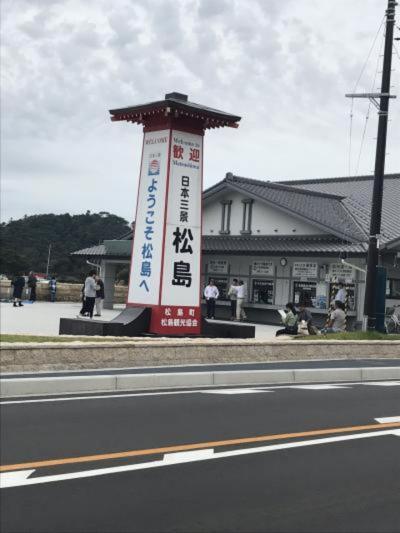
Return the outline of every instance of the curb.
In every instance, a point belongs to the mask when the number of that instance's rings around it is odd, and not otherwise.
[[[144,374],[80,376],[33,378],[16,378],[0,380],[0,397],[5,398],[22,396],[93,392],[131,391],[149,389],[169,389],[193,387],[214,387],[219,386],[285,384],[299,383],[340,382],[346,381],[359,382],[381,380],[400,380],[400,366],[396,367],[382,367],[297,369],[227,371],[167,373],[163,374],[155,373]]]

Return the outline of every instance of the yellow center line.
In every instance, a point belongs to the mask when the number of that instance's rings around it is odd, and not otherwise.
[[[0,466],[0,472],[4,472],[17,470],[48,467],[55,466],[117,459],[178,452],[207,448],[211,448],[280,440],[285,439],[293,439],[303,437],[319,436],[333,434],[349,433],[353,432],[378,429],[396,428],[400,428],[400,422],[395,422],[391,423],[384,423],[334,428],[314,430],[302,432],[289,433],[266,435],[225,440],[168,446],[156,448],[134,450],[119,452],[66,458],[45,460],[30,462],[4,465]]]

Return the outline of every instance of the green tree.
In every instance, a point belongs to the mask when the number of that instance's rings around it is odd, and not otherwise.
[[[104,240],[117,238],[129,232],[130,229],[126,221],[122,218],[106,212],[94,213],[87,212],[83,215],[72,215],[68,213],[59,215],[49,214],[26,216],[18,220],[11,220],[0,225],[0,243],[1,247],[0,262],[0,272],[12,277],[19,271],[27,272],[31,270],[38,272],[46,272],[49,243],[51,245],[50,273],[68,281],[79,280],[87,269],[85,260],[71,257],[70,253],[79,249],[98,244]]]

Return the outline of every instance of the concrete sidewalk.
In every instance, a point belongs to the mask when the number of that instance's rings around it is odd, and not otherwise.
[[[57,302],[53,303],[40,301],[33,304],[24,301],[24,307],[16,308],[10,303],[0,303],[0,327],[1,333],[6,334],[45,335],[50,336],[58,335],[60,318],[75,318],[81,309],[81,304],[78,302],[74,303],[70,302]],[[263,340],[271,340],[275,338],[275,332],[280,328],[276,326],[262,325],[256,324],[256,339]],[[111,320],[117,316],[125,307],[124,305],[116,305],[114,310],[103,310],[102,317],[96,317],[96,320]]]

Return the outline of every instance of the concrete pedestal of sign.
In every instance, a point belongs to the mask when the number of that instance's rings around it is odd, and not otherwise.
[[[126,308],[116,317],[110,321],[95,320],[80,318],[76,319],[60,318],[59,334],[74,335],[88,335],[111,336],[125,336],[132,337],[141,335],[148,330],[151,316],[151,308],[144,308],[137,307],[133,308]]]
[[[59,334],[64,335],[113,336],[124,336],[133,337],[137,336],[148,335],[151,315],[151,308],[144,308],[137,307],[133,308],[127,308],[120,313],[117,317],[110,321],[105,321],[86,319],[76,319],[60,318]],[[255,338],[255,326],[239,323],[232,323],[216,322],[202,318],[201,329],[201,334],[197,337],[220,338]]]
[[[201,337],[222,338],[255,338],[255,326],[241,323],[235,323],[217,322],[203,318],[201,328]]]

